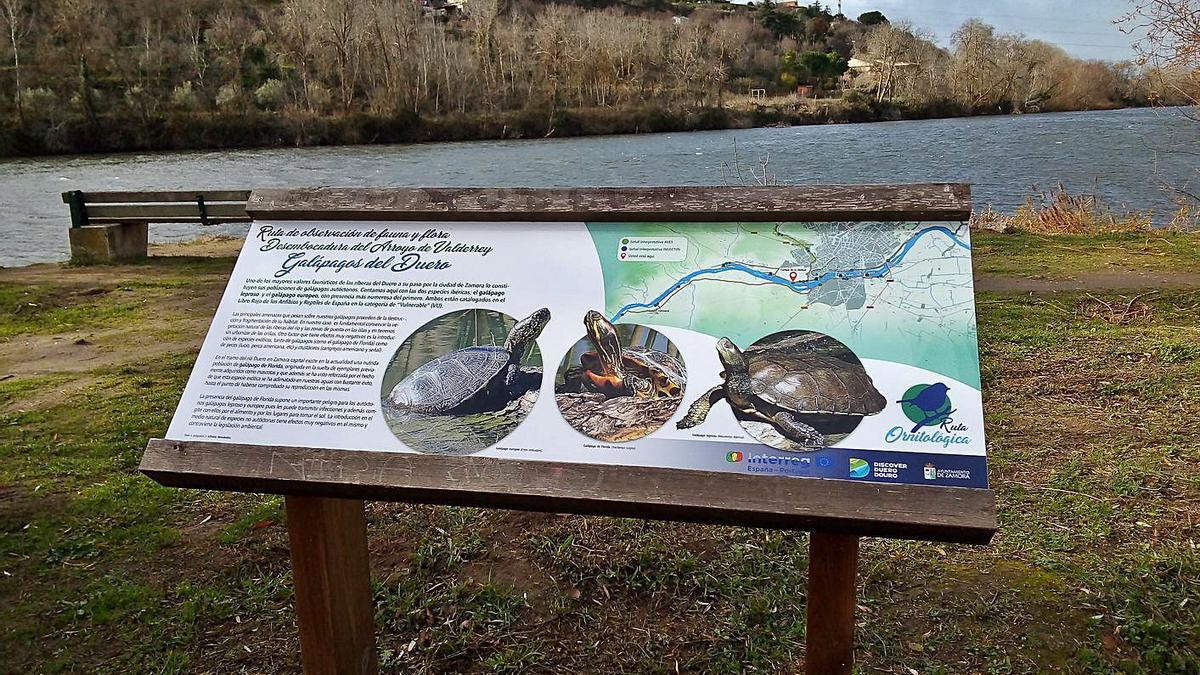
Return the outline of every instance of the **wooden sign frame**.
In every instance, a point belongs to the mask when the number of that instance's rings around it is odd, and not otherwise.
[[[165,486],[282,494],[286,499],[303,661],[307,673],[366,673],[376,671],[363,499],[646,518],[811,531],[807,668],[809,673],[849,673],[851,668],[858,537],[873,536],[978,544],[988,543],[996,530],[994,493],[990,490],[669,469],[436,455],[249,445],[152,439],[147,445],[139,470]],[[971,215],[970,187],[956,183],[893,186],[711,187],[550,189],[426,188],[398,189],[319,188],[254,190],[246,206],[254,219],[295,220],[662,222],[965,221]]]

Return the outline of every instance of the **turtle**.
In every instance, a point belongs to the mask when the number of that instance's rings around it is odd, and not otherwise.
[[[433,359],[410,373],[391,390],[386,401],[395,411],[425,415],[439,415],[502,408],[522,393],[518,385],[523,373],[520,364],[528,349],[532,347],[550,319],[548,308],[541,308],[519,322],[511,329],[503,346],[470,346]]]
[[[718,355],[724,367],[723,383],[709,390],[693,403],[685,417],[676,424],[679,429],[691,428],[703,422],[714,404],[725,398],[740,419],[750,419],[771,424],[780,434],[806,448],[817,449],[826,445],[825,435],[801,419],[808,415],[833,416],[865,416],[877,414],[885,408],[887,401],[877,389],[862,365],[825,353],[803,348],[802,341],[785,341],[765,347],[752,347],[744,352],[728,338],[721,338],[717,344]]]
[[[622,347],[615,327],[599,312],[592,310],[585,313],[584,324],[594,351],[585,352],[580,358],[582,369],[580,382],[583,388],[603,394],[608,398],[628,396],[644,399],[682,396],[686,380],[686,369],[679,359],[664,352],[640,346]]]

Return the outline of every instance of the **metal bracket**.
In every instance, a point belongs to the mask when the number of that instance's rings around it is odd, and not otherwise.
[[[88,225],[88,219],[86,205],[83,191],[75,190],[64,193],[65,200],[69,206],[72,224],[71,228],[80,228]]]
[[[201,221],[201,225],[206,226],[210,225],[205,201],[203,195],[197,195],[197,204]]]

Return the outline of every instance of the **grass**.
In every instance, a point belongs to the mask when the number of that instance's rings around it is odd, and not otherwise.
[[[1194,673],[1200,670],[1200,406],[1200,290],[1184,288],[1141,291],[986,292],[978,296],[991,481],[997,493],[1001,531],[988,548],[865,539],[861,560],[857,641],[861,673]],[[195,354],[185,350],[82,370],[43,372],[0,382],[0,465],[0,672],[294,672],[299,668],[286,537],[279,498],[164,489],[134,471],[146,438],[163,434]],[[803,662],[807,538],[804,534],[656,522],[374,503],[369,508],[378,648],[384,672],[796,672]],[[147,320],[201,333],[215,301],[230,262],[157,261],[136,267],[70,270],[21,280],[10,270],[0,276],[3,303],[35,297],[52,308],[5,326],[10,339]],[[976,239],[976,267],[988,274],[1035,276],[1132,266],[1162,271],[1200,269],[1196,237],[1178,234],[1116,234],[1087,237],[981,233]],[[77,292],[96,285],[114,289],[97,295]]]
[[[976,274],[1056,279],[1062,279],[1087,274],[1166,273],[1200,273],[1200,237],[1186,233],[1159,231],[1089,235],[1052,235],[1023,232],[1000,233],[983,230],[971,233]]]

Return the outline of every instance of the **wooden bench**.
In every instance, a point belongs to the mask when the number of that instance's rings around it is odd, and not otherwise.
[[[62,193],[63,202],[69,206],[71,217],[70,239],[72,262],[79,263],[109,262],[144,258],[148,251],[148,226],[152,223],[172,223],[195,224],[206,226],[226,223],[251,222],[245,207],[251,190],[199,190],[195,191],[119,191],[93,192],[71,191]]]

